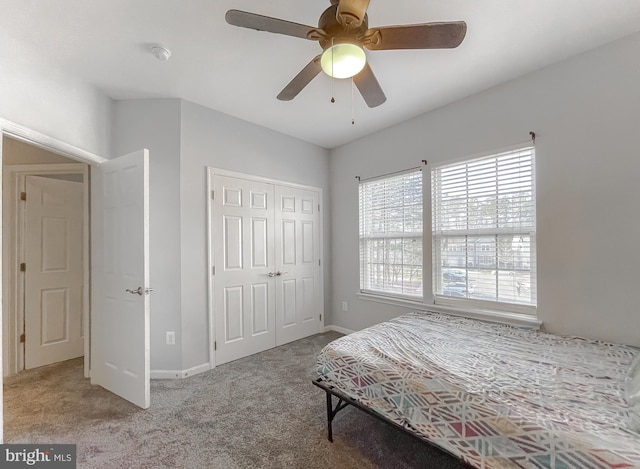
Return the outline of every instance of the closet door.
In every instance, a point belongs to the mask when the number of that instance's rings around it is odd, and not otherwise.
[[[213,310],[216,346],[216,364],[221,364],[274,347],[275,343],[275,333],[274,224],[274,208],[273,185],[244,179],[214,175],[213,225],[212,236],[215,272],[213,276]]]
[[[320,332],[322,305],[320,253],[320,235],[319,196],[318,192],[276,185],[275,190],[276,209],[275,214],[275,254],[277,270],[276,293],[276,345],[280,345],[312,335]]]

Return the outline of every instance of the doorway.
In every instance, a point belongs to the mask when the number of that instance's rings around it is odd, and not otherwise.
[[[86,188],[93,181],[99,184],[92,184],[91,211],[94,220],[105,220],[111,207],[104,204],[109,197],[112,188],[117,187],[121,205],[135,208],[135,222],[130,227],[125,223],[92,223],[91,242],[93,265],[100,264],[97,259],[104,258],[105,244],[108,243],[110,265],[128,261],[130,251],[142,252],[144,269],[140,269],[141,275],[133,279],[140,285],[134,293],[139,294],[139,302],[123,300],[123,290],[118,292],[118,298],[110,302],[93,291],[95,286],[104,284],[104,277],[98,269],[90,275],[89,264],[89,191],[85,190],[84,197],[83,276],[83,325],[85,349],[83,366],[85,379],[89,377],[90,351],[92,361],[105,364],[121,374],[98,380],[91,374],[91,384],[97,384],[117,395],[143,408],[149,407],[149,354],[149,271],[148,267],[149,257],[149,155],[147,149],[109,160],[56,139],[0,118],[0,159],[5,163],[11,151],[4,148],[15,140],[33,147],[50,151],[55,155],[84,165],[83,182]],[[2,357],[3,370],[16,371],[17,353],[12,357],[10,339],[17,336],[17,329],[8,324],[13,315],[7,303],[7,298],[3,296],[2,309]],[[130,322],[120,325],[126,328],[131,344],[143,344],[134,349],[122,347],[120,331],[113,327],[107,329],[103,325],[112,326],[119,320],[113,315],[121,310],[124,302],[139,320],[132,326]],[[7,275],[11,266],[16,264],[6,243],[7,238],[11,238],[4,225],[0,237],[3,241],[2,258],[2,292],[8,291],[11,276]],[[102,319],[103,328],[93,327],[94,337],[89,337],[89,316],[92,321]],[[136,239],[137,244],[112,242],[118,233],[124,239]],[[120,386],[127,376],[136,378],[136,386]],[[118,270],[113,277],[118,280],[124,279],[127,273]],[[2,441],[3,413],[0,407],[0,441]],[[9,186],[5,179],[11,171],[5,171],[3,175],[3,188]],[[96,190],[106,178],[107,182],[106,190]],[[11,207],[3,195],[2,208]],[[94,339],[107,336],[111,339],[99,341]],[[90,291],[91,295],[91,314],[89,313]],[[91,171],[91,181],[89,181],[89,164]],[[47,166],[48,171],[54,167]]]
[[[25,142],[5,136],[2,141],[3,157],[3,311],[3,367],[5,376],[28,369],[85,355],[85,376],[88,376],[88,165]]]

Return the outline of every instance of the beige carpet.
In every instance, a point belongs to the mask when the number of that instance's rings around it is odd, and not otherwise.
[[[460,468],[465,466],[455,459],[350,406],[334,419],[334,444],[326,440],[325,392],[312,385],[317,353],[325,344],[339,336],[336,332],[318,335],[220,366],[213,370],[184,380],[153,380],[151,384],[151,409],[141,410],[99,387],[90,385],[82,376],[82,360],[78,359],[25,372],[4,381],[5,443],[77,443],[79,468],[305,468]]]

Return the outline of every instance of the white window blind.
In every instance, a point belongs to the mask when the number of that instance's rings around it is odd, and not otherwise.
[[[423,204],[422,189],[422,170],[416,170],[410,172],[374,180],[361,182],[359,186],[360,260],[360,287],[362,292],[421,298],[423,293],[422,264],[423,260],[422,237],[423,224],[422,219]]]
[[[457,304],[469,303],[472,307],[483,301],[495,304],[536,305],[536,226],[534,170],[535,154],[532,146],[464,162],[432,168],[432,207],[433,285],[436,302],[440,299],[457,298]]]

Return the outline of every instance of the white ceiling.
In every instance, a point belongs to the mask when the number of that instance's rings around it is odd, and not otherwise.
[[[372,0],[368,11],[370,27],[463,19],[469,25],[467,35],[460,48],[445,50],[367,51],[369,61],[387,97],[387,102],[374,109],[367,108],[356,89],[353,99],[350,80],[333,80],[321,73],[291,102],[280,102],[274,97],[320,50],[317,42],[230,26],[224,20],[225,11],[234,8],[315,26],[319,15],[330,5],[328,0],[46,0],[0,0],[0,73],[7,73],[12,64],[36,62],[93,85],[114,99],[158,97],[182,98],[327,148],[333,148],[448,103],[640,30],[640,0]],[[168,62],[158,62],[149,51],[153,43],[165,44],[174,54]],[[329,103],[333,92],[337,103]]]

